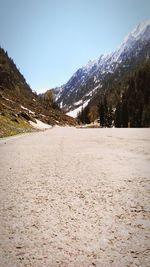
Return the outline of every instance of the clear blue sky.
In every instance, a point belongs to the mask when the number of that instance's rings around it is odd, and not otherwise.
[[[86,64],[88,60],[97,58],[102,54],[106,54],[113,51],[122,41],[125,36],[140,22],[149,19],[150,15],[150,0],[0,0],[0,44],[4,49],[8,51],[9,56],[12,57],[33,90],[40,92],[50,88],[64,84],[79,67]]]

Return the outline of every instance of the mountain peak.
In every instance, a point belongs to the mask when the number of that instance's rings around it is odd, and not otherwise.
[[[113,61],[117,62],[118,61],[119,61],[121,56],[123,53],[127,53],[127,51],[130,51],[134,44],[139,41],[146,41],[150,40],[150,20],[149,20],[142,22],[137,25],[124,39],[122,43],[120,45],[116,50],[113,57]]]
[[[146,32],[144,31],[146,30],[149,25],[150,27],[150,18],[149,20],[139,23],[135,29],[131,32],[131,35],[135,38],[136,38],[140,35]]]
[[[143,22],[142,22],[137,25],[134,29],[134,30],[129,33],[124,39],[123,43],[121,45],[132,39],[132,40],[135,39],[137,40],[141,38],[141,36],[145,34],[147,28],[150,27],[150,20],[148,20]]]

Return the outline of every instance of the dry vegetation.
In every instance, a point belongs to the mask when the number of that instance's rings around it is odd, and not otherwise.
[[[30,86],[26,82],[24,78],[17,68],[13,60],[9,58],[7,54],[4,50],[0,48],[0,137],[16,134],[21,132],[32,131],[32,128],[29,123],[29,120],[34,121],[38,119],[45,123],[52,125],[75,125],[76,121],[72,118],[64,114],[54,103],[51,99],[47,98],[44,100],[31,90]]]

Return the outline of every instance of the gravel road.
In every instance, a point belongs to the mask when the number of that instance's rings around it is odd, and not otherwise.
[[[150,129],[92,129],[60,128],[56,127],[47,131],[27,134],[0,140],[0,199],[1,203],[0,210],[0,267],[7,267],[110,267],[150,267],[150,262],[150,235],[150,221],[149,213],[150,203],[149,199],[150,179]]]

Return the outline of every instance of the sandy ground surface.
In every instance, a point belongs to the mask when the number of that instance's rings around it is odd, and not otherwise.
[[[149,210],[150,206],[148,195],[149,191],[150,155],[150,129],[89,129],[55,128],[44,132],[33,133],[6,139],[0,141],[0,199],[1,203],[0,218],[0,267],[7,267],[82,267],[110,267],[120,267],[130,266],[150,267],[149,253],[150,249],[149,235],[150,231]]]

